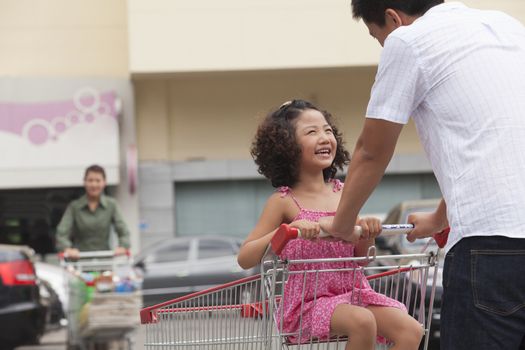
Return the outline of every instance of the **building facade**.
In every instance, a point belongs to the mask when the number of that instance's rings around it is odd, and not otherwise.
[[[136,249],[175,235],[211,234],[245,236],[253,226],[272,187],[257,172],[248,152],[257,124],[273,108],[292,98],[307,99],[330,111],[335,116],[351,151],[362,127],[367,103],[381,49],[378,43],[371,39],[365,26],[352,19],[349,1],[287,0],[223,0],[136,0],[88,1],[84,0],[40,2],[1,0],[4,20],[0,32],[0,43],[7,53],[0,58],[0,69],[3,88],[0,92],[0,103],[36,106],[74,103],[76,98],[82,106],[92,102],[94,94],[112,94],[117,102],[111,115],[117,122],[110,131],[113,147],[107,152],[82,153],[84,146],[77,141],[56,151],[73,154],[69,163],[50,166],[16,163],[1,172],[10,175],[1,181],[0,202],[6,208],[15,202],[43,203],[55,213],[58,218],[65,202],[79,193],[85,160],[113,154],[105,163],[113,171],[109,193],[117,197],[129,224]],[[414,125],[410,123],[403,130],[394,157],[380,186],[363,209],[368,213],[382,214],[401,200],[438,197],[440,192],[418,140]],[[465,3],[474,7],[500,9],[525,22],[525,3],[519,0],[472,0]],[[22,209],[2,218],[8,233],[16,224],[16,217],[27,216]],[[61,194],[58,205],[49,204],[57,193]],[[31,181],[21,182],[26,174],[33,174]],[[56,219],[48,220],[51,232]],[[92,137],[98,146],[103,138]]]

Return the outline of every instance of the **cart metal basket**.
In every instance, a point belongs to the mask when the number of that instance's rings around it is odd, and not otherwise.
[[[124,341],[129,349],[133,348],[131,335],[137,328],[139,324],[139,319],[136,315],[142,306],[142,296],[140,290],[125,292],[115,292],[109,288],[105,291],[100,291],[86,279],[91,273],[93,277],[108,272],[113,276],[128,276],[132,269],[130,256],[114,256],[114,251],[94,251],[92,252],[81,252],[78,260],[69,260],[61,254],[60,258],[61,264],[64,269],[64,273],[68,275],[65,281],[69,300],[67,313],[68,325],[68,334],[67,345],[68,349],[89,349],[96,346],[103,347],[112,341]]]
[[[145,349],[315,349],[344,349],[347,339],[343,337],[334,337],[327,339],[318,339],[303,333],[301,324],[295,332],[284,332],[282,328],[282,305],[286,302],[283,291],[289,278],[292,274],[302,275],[305,281],[312,275],[316,281],[321,274],[337,271],[356,274],[360,273],[365,274],[369,284],[376,291],[386,295],[403,303],[409,312],[421,325],[425,333],[422,344],[427,348],[438,265],[436,252],[402,255],[375,256],[375,248],[370,249],[367,257],[306,260],[280,260],[279,255],[281,250],[294,233],[283,225],[274,236],[261,265],[261,274],[198,292],[143,309],[140,314],[141,322],[146,334]],[[315,268],[316,264],[322,267],[325,262],[356,262],[363,265],[358,267],[354,264],[343,264],[341,269],[329,269]],[[406,232],[413,227],[388,225],[383,231]],[[298,270],[292,266],[306,263],[314,268],[304,270]],[[360,304],[360,294],[354,292],[355,304]],[[377,349],[389,349],[389,344],[378,344]]]

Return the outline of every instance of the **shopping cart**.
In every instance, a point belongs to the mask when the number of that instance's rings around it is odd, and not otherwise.
[[[113,251],[92,251],[88,252],[80,252],[78,260],[70,260],[62,254],[58,255],[66,276],[65,280],[68,297],[67,317],[68,323],[68,329],[67,349],[90,349],[94,347],[103,348],[112,341],[120,341],[119,345],[125,344],[128,349],[132,348],[132,334],[140,324],[137,314],[142,306],[142,295],[132,279],[133,275],[132,262],[129,255],[115,256]]]
[[[344,349],[347,339],[342,337],[335,337],[327,339],[317,339],[304,334],[301,326],[294,332],[284,332],[282,318],[282,305],[286,302],[283,291],[290,276],[294,274],[302,275],[305,281],[319,280],[319,276],[324,273],[333,273],[334,269],[315,268],[316,264],[335,262],[342,263],[342,268],[335,270],[347,273],[364,274],[373,289],[403,303],[414,318],[420,322],[425,333],[422,344],[427,348],[438,265],[437,260],[439,255],[435,252],[416,254],[376,256],[375,247],[371,247],[366,257],[352,258],[293,260],[280,260],[279,254],[289,240],[297,237],[298,231],[282,224],[268,248],[261,264],[261,274],[236,281],[142,309],[140,315],[142,324],[145,329],[145,349],[288,349]],[[414,227],[410,225],[384,225],[382,234],[407,232]],[[354,292],[355,304],[359,304],[361,296]],[[293,266],[303,266],[306,262],[310,268],[299,270]],[[378,344],[377,349],[387,349],[388,345]],[[357,267],[349,262],[358,262]],[[444,245],[440,238],[440,247]]]

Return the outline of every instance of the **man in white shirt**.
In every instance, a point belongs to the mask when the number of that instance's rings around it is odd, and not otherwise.
[[[447,245],[444,272],[444,291],[441,315],[441,349],[525,349],[525,29],[520,22],[500,12],[471,9],[460,3],[444,3],[440,0],[352,0],[354,19],[362,18],[370,33],[384,47],[367,111],[367,118],[353,154],[340,204],[335,219],[321,222],[322,227],[336,236],[351,238],[355,220],[361,208],[379,182],[392,155],[401,129],[412,117],[443,194],[443,200],[435,213],[413,215],[408,219],[416,228],[408,235],[409,240],[426,237],[450,225],[451,231]]]

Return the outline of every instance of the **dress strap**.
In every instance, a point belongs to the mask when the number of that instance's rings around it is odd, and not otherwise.
[[[291,189],[287,186],[282,186],[278,188],[277,191],[281,193],[281,198],[288,196],[286,195],[290,195],[290,196],[294,202],[298,207],[301,211],[303,209],[295,197],[291,192]]]
[[[333,192],[339,192],[344,187],[344,183],[342,182],[338,179],[332,179],[331,181],[333,185]]]

